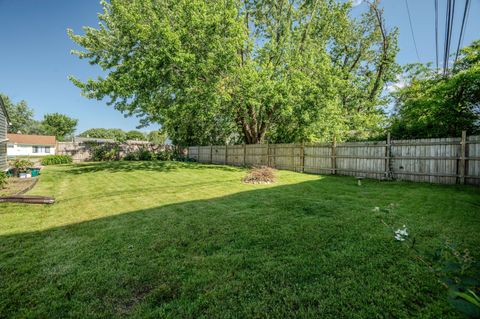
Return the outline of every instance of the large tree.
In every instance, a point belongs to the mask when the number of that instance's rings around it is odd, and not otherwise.
[[[120,129],[91,128],[79,134],[79,136],[84,137],[96,138],[111,139],[121,142],[125,141],[127,138],[126,133],[121,129]]]
[[[26,101],[22,100],[18,103],[14,103],[7,95],[0,94],[3,100],[9,116],[10,122],[8,130],[11,133],[34,134],[38,134],[41,130],[39,122],[34,119],[34,111],[28,105]]]
[[[447,74],[443,75],[429,65],[416,64],[407,66],[403,80],[407,84],[394,93],[396,107],[391,128],[392,135],[399,138],[457,137],[461,135],[461,131],[465,130],[470,134],[480,133],[480,39],[463,49],[457,62]]]
[[[43,134],[52,135],[56,136],[57,139],[61,141],[66,139],[67,137],[71,137],[75,131],[79,120],[71,118],[66,115],[58,113],[53,113],[51,114],[45,114],[43,119],[41,123],[41,127],[43,132]]]
[[[273,142],[308,141],[326,139],[335,134],[341,138],[354,131],[366,136],[377,129],[383,117],[379,107],[383,101],[379,98],[386,82],[394,79],[397,68],[394,61],[397,50],[395,30],[387,31],[377,1],[369,4],[369,11],[359,19],[349,18],[350,4],[329,0],[113,0],[102,2],[105,11],[99,15],[100,28],[84,27],[85,35],[76,35],[69,29],[69,36],[85,50],[73,52],[80,57],[100,66],[108,76],[85,82],[71,78],[86,97],[101,99],[109,96],[111,105],[121,112],[140,117],[143,125],[156,121],[165,128],[174,143],[187,144],[202,144],[241,141],[248,143],[259,143],[266,139]]]
[[[141,141],[146,139],[146,138],[145,134],[137,130],[133,130],[126,132],[126,139],[129,140],[139,140]]]

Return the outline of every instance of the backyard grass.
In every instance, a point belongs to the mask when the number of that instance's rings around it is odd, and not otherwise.
[[[31,194],[54,196],[58,202],[51,206],[31,206],[19,204],[0,204],[0,317],[73,318],[149,317],[188,318],[285,318],[289,317],[328,318],[406,318],[419,317],[440,318],[461,316],[447,301],[447,292],[427,266],[417,258],[417,252],[393,238],[393,232],[384,223],[396,228],[407,225],[419,251],[431,251],[446,239],[455,242],[459,248],[470,250],[476,260],[480,259],[480,192],[478,188],[364,180],[360,187],[352,177],[329,177],[279,171],[276,184],[254,185],[241,183],[245,169],[189,163],[159,162],[113,162],[47,167]],[[386,207],[392,203],[398,207],[390,212],[371,211],[375,207]]]

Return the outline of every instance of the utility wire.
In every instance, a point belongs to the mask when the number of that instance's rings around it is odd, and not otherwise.
[[[451,39],[453,27],[453,23],[455,7],[455,0],[448,0],[447,5],[446,18],[445,37],[444,60],[443,70],[443,74],[446,75],[448,68],[450,51]]]
[[[412,36],[415,49],[416,55],[418,60],[421,61],[421,59],[420,59],[417,46],[414,34],[412,20],[411,21],[411,16],[408,4],[408,0],[405,0],[405,2],[407,10],[409,20],[410,28]]]
[[[438,44],[438,0],[434,0],[435,12],[435,40],[436,58],[436,68],[438,71],[439,67],[439,63]]]
[[[453,66],[454,70],[455,68],[460,51],[460,48],[463,42],[464,33],[466,26],[467,21],[470,7],[470,0],[466,0],[463,15],[461,28],[458,43],[456,53]]]

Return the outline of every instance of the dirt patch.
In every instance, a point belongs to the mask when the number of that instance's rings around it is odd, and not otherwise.
[[[11,177],[7,179],[7,184],[5,188],[1,189],[0,190],[0,196],[7,196],[23,194],[27,192],[33,188],[37,182],[39,178],[17,178]]]

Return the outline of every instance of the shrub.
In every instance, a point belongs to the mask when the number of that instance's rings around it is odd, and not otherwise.
[[[14,168],[16,169],[17,173],[22,173],[27,172],[28,168],[32,167],[34,164],[34,163],[26,159],[16,159],[13,164]]]
[[[125,155],[124,160],[131,161],[151,161],[156,159],[156,154],[153,152],[145,148],[141,148],[137,150],[129,153]]]
[[[151,161],[156,159],[156,154],[152,152],[145,148],[144,148],[137,150],[138,154],[139,160],[144,161]]]
[[[50,165],[67,164],[72,163],[72,157],[68,155],[50,155],[43,157],[41,161],[41,164],[45,166]]]
[[[174,161],[187,162],[191,162],[195,161],[195,160],[186,156],[176,148],[174,149],[168,148],[163,151],[157,154],[157,159],[163,161]]]
[[[7,174],[4,172],[0,171],[0,189],[4,188],[7,182]]]
[[[124,157],[123,159],[127,161],[137,161],[139,160],[138,153],[137,151],[132,151],[134,152],[127,153]]]
[[[243,178],[243,182],[247,183],[258,184],[263,183],[267,184],[275,182],[275,171],[271,168],[266,166],[262,166],[260,167],[253,167],[247,175]]]
[[[119,148],[117,144],[102,144],[100,145],[93,145],[91,150],[92,154],[92,160],[95,161],[107,161],[118,160],[119,156]]]

